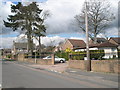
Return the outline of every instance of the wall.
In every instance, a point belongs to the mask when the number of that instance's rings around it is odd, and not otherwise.
[[[107,72],[116,73],[120,73],[119,66],[120,68],[120,61],[118,60],[101,60],[97,61],[93,60],[91,65],[92,69],[92,71],[101,72]]]
[[[68,64],[69,68],[74,68],[78,69],[85,70],[85,64],[84,60],[69,60]]]
[[[120,73],[120,69],[119,71],[120,65],[120,61],[118,60],[92,60],[91,63],[91,70],[97,72],[103,72],[116,73]],[[74,68],[84,70],[86,70],[86,60],[69,60],[69,66],[70,68]]]
[[[45,59],[36,59],[36,63],[35,60],[35,58],[24,58],[24,54],[19,54],[17,59],[18,61],[27,62],[39,64],[44,65],[54,65],[54,54],[52,54],[52,59],[47,59],[49,60]]]

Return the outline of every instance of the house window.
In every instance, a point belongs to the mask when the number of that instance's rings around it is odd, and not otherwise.
[[[113,53],[116,49],[114,48],[112,48]]]

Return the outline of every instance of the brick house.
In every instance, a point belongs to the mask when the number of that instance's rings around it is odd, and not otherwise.
[[[1,54],[2,58],[7,58],[7,56],[11,54],[11,49],[0,49]]]
[[[62,51],[63,51],[67,49],[68,48],[72,50],[76,49],[74,48],[79,48],[85,46],[86,45],[84,41],[83,40],[75,39],[66,39],[66,41],[58,46],[59,47],[56,47],[55,51],[59,51],[57,50]]]
[[[12,51],[13,55],[14,55],[20,52],[27,52],[28,50],[28,43],[18,42],[13,42],[13,47]]]

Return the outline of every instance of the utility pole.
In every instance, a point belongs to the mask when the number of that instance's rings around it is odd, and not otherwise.
[[[89,40],[88,27],[88,20],[87,7],[87,1],[85,1],[85,19],[86,31],[86,46],[87,58],[87,63],[86,67],[87,71],[91,71],[91,62],[90,58],[89,45]]]

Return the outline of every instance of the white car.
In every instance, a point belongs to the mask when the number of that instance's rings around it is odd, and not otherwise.
[[[57,56],[55,56],[55,62],[57,62],[64,63],[65,61],[65,59],[64,58],[60,58]],[[44,58],[42,59],[52,59],[52,57],[50,56],[48,56]]]

